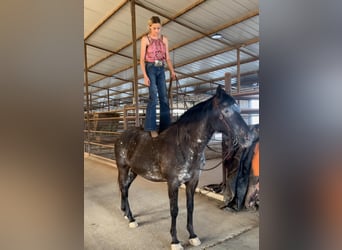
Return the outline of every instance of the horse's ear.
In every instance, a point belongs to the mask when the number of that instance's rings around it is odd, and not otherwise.
[[[222,85],[218,85],[218,86],[216,90],[216,96],[221,96],[221,95],[224,91],[221,86]]]

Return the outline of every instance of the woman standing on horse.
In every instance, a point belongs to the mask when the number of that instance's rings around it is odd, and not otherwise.
[[[161,33],[161,22],[159,16],[152,16],[148,21],[149,33],[141,39],[140,65],[144,76],[144,84],[149,87],[149,101],[147,107],[144,128],[145,131],[150,131],[152,137],[158,136],[156,120],[156,108],[159,96],[160,112],[160,117],[159,132],[160,132],[167,128],[171,123],[169,102],[168,100],[165,76],[165,64],[167,64],[172,80],[176,77],[169,54],[168,41],[167,37],[163,36]]]

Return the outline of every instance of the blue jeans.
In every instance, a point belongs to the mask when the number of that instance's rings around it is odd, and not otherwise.
[[[154,66],[154,63],[145,63],[146,72],[150,80],[149,93],[149,99],[147,107],[146,114],[144,129],[146,131],[152,131],[157,130],[156,115],[156,108],[159,96],[160,112],[160,119],[159,130],[160,132],[164,130],[169,126],[171,122],[170,115],[170,111],[167,93],[165,78],[165,71],[163,66],[159,67]]]

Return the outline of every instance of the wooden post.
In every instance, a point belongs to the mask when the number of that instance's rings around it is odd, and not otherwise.
[[[137,65],[138,67],[137,60],[137,53],[136,34],[136,24],[135,5],[135,0],[131,0],[131,15],[132,31],[133,51],[133,60],[134,78],[132,83],[133,93],[134,98],[133,102],[135,105],[135,126],[138,127],[139,125],[139,109],[138,90],[138,76]]]
[[[108,111],[110,111],[110,92],[108,88],[107,90],[107,99]]]
[[[89,99],[88,79],[88,72],[87,55],[87,46],[85,42],[84,43],[84,65],[85,69],[84,70],[85,78],[86,96],[86,102],[87,120],[87,134],[86,139],[88,143],[87,145],[87,149],[89,156],[90,154],[90,123],[89,116],[90,116],[89,112],[90,108]]]
[[[225,91],[229,94],[231,95],[231,74],[227,72],[226,74],[225,72],[225,79],[224,77],[225,81]]]
[[[230,137],[222,133],[222,140],[221,144],[222,156],[222,184],[223,192],[224,196],[226,196],[227,191],[230,190],[228,179],[228,171],[227,160],[229,159],[225,159],[225,158],[230,150],[232,150],[231,145],[227,145],[228,142],[230,142]],[[225,83],[225,91],[229,94],[231,95],[232,92],[231,87],[231,75],[228,71],[226,74],[225,72],[225,79],[224,77]],[[228,198],[227,197],[223,197],[226,198]]]
[[[127,111],[127,107],[125,104],[123,111],[123,115],[124,129],[125,131],[128,127],[128,125],[127,114],[128,116]]]
[[[240,93],[240,48],[238,48],[237,51],[237,93]]]

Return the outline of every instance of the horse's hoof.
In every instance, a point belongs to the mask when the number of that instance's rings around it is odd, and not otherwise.
[[[171,244],[171,250],[183,250],[184,249],[180,243],[176,243],[178,244]]]
[[[193,246],[198,246],[202,243],[201,242],[198,237],[190,239],[189,238],[189,243]]]
[[[129,223],[129,228],[134,228],[138,227],[138,223],[135,221]]]

